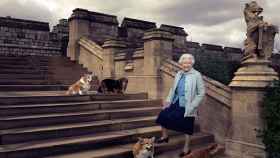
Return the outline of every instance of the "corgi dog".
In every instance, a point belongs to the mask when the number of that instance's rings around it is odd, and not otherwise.
[[[100,93],[109,94],[107,93],[119,94],[123,94],[126,90],[128,83],[128,79],[125,77],[123,77],[117,80],[107,78],[107,79],[102,80],[100,85],[98,89],[99,94]]]
[[[183,157],[184,158],[210,158],[213,153],[211,151],[215,150],[218,146],[218,144],[212,144],[208,146],[203,148],[192,151],[191,152],[191,153]]]
[[[86,74],[81,77],[78,81],[71,85],[69,87],[66,93],[68,95],[75,95],[80,94],[78,95],[88,94],[89,90],[91,87],[90,81],[91,82],[94,75],[94,73],[91,74]]]
[[[151,137],[153,138],[138,138],[138,142],[134,145],[132,150],[134,158],[154,158],[154,147],[155,137]]]

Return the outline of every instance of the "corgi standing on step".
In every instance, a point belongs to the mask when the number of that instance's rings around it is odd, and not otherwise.
[[[134,145],[132,150],[134,158],[154,158],[154,147],[155,137],[151,138],[138,138],[138,142]]]
[[[78,95],[88,94],[88,92],[91,87],[90,81],[91,82],[94,75],[94,73],[91,74],[86,74],[79,79],[81,80],[79,80],[73,84],[69,86],[69,87],[66,93],[68,95],[75,95],[80,94]]]

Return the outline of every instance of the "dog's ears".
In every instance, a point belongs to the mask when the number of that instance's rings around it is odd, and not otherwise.
[[[151,139],[154,144],[155,141],[155,137],[152,137]]]
[[[138,137],[138,141],[141,145],[142,144],[144,143],[144,139],[140,137]]]

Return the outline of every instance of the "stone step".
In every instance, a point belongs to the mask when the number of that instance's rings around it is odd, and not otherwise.
[[[36,115],[20,116],[16,116],[0,117],[0,125],[2,129],[20,128],[25,127],[31,127],[46,126],[55,124],[74,123],[92,121],[109,120],[121,118],[128,118],[146,116],[151,116],[156,115],[160,112],[161,108],[162,107],[145,107],[144,108],[140,108],[118,109],[96,110],[95,111],[81,112],[64,113],[58,114],[44,114]]]
[[[43,85],[56,84],[60,84],[60,82],[58,81],[52,81],[45,79],[0,79],[0,85]]]
[[[44,67],[48,67],[50,69],[54,69],[58,67],[59,66],[61,68],[71,69],[71,68],[79,70],[80,68],[80,70],[84,70],[84,69],[81,65],[77,65],[72,63],[61,63],[57,64],[45,63],[39,63],[40,66]],[[66,61],[61,61],[64,62]]]
[[[39,69],[43,70],[47,70],[49,67],[46,65],[35,65],[28,63],[21,64],[19,63],[12,63],[10,64],[0,63],[0,69],[13,69],[28,70],[39,70]]]
[[[39,63],[38,67],[36,64],[36,66],[32,64],[10,64],[0,63],[0,67],[2,70],[2,68],[6,69],[4,68],[17,69],[36,69],[34,68],[41,69],[45,69],[50,68],[46,65],[40,65]]]
[[[71,84],[78,80],[84,73],[88,73],[87,69],[83,68],[82,65],[72,61],[65,57],[60,56],[54,57],[41,57],[33,56],[13,57],[15,56],[10,57],[0,56],[0,75],[2,74],[6,77],[0,77],[0,82],[2,79],[1,85],[32,85],[36,84],[40,85],[53,84]],[[14,79],[43,80],[41,81],[20,81],[12,82],[7,80]],[[3,91],[6,90],[10,91],[15,90],[19,90],[13,87],[4,87]],[[24,90],[34,90],[37,88],[31,87],[24,87]],[[33,75],[40,75],[46,78],[37,78],[39,77],[32,78]],[[30,77],[13,77],[19,74],[28,76]],[[56,90],[51,88],[43,87],[47,90]]]
[[[0,85],[55,85],[62,84],[61,81],[54,80],[50,79],[0,79]]]
[[[22,59],[24,60],[6,60],[2,59],[4,60],[0,60],[0,63],[3,64],[8,64],[12,65],[10,64],[21,65],[29,65],[31,62],[27,60]]]
[[[196,144],[190,144],[190,149],[193,151],[202,150],[209,147],[210,146],[214,145],[218,145],[218,147],[214,149],[209,152],[209,156],[212,158],[221,158],[220,156],[224,155],[224,151],[225,151],[224,147],[217,144],[218,143],[211,142],[210,143]],[[157,156],[155,157],[160,158],[169,158],[178,157],[180,152],[182,151],[183,147],[183,145],[181,145],[181,147],[177,149],[173,150],[175,149],[170,150],[166,150],[158,154],[156,154]],[[208,157],[206,156],[202,157],[204,158]],[[199,158],[201,158],[200,156]],[[225,156],[224,158],[226,158]]]
[[[136,142],[138,137],[144,137],[159,136],[162,129],[158,126],[153,126],[151,127],[146,127],[127,130],[108,132],[97,134],[87,135],[75,137],[53,139],[42,141],[37,141],[24,143],[20,144],[6,145],[2,147],[2,151],[0,148],[0,156],[4,158],[35,158],[54,155],[69,153],[77,152],[81,151],[86,150],[100,149],[112,145],[120,145],[129,143]],[[196,142],[200,143],[203,142],[213,142],[214,140],[213,135],[207,134],[202,134]],[[171,135],[176,135],[172,131]]]
[[[45,76],[41,74],[0,74],[0,80],[11,79],[28,79],[41,80],[46,79],[46,76]]]
[[[105,120],[89,122],[74,123],[57,125],[53,125],[42,127],[35,127],[15,129],[1,130],[0,136],[1,138],[1,144],[4,145],[32,141],[48,139],[60,138],[65,137],[78,136],[88,134],[93,134],[103,132],[123,130],[150,126],[154,126],[156,125],[155,121],[156,117],[154,116],[145,116],[143,117],[128,118],[109,120]]]
[[[0,106],[3,105],[11,105],[28,104],[32,104],[49,103],[68,102],[75,102],[86,101],[90,101],[92,96],[90,95],[78,95],[72,96],[64,94],[51,94],[47,95],[43,94],[44,95],[33,93],[35,94],[29,94],[23,95],[25,94],[17,93],[13,94],[12,92],[8,94],[3,94],[3,92],[0,94],[2,94],[0,98]]]
[[[80,79],[81,75],[79,75],[71,73],[67,73],[67,71],[62,72],[64,73],[58,74],[53,74],[52,72],[45,74],[47,73],[43,73],[27,74],[22,74],[4,73],[0,73],[0,81],[6,81],[6,82],[10,80],[22,80],[26,81],[35,80],[41,80],[45,81],[46,80],[49,82],[61,82],[61,81],[74,83],[75,82]],[[72,71],[73,73],[73,70]],[[54,80],[55,79],[57,80]]]
[[[49,61],[49,57],[44,56],[46,57],[29,56],[2,56],[1,54],[0,59],[0,61],[16,61],[18,60],[23,61],[27,61],[32,60],[30,61],[34,60],[38,61],[43,62]]]
[[[68,88],[57,88],[58,86],[56,85],[60,85],[64,84],[69,85],[74,83],[81,78],[79,77],[81,76],[77,76],[77,74],[64,74],[54,75],[44,74],[38,73],[26,74],[22,73],[24,74],[3,74],[3,78],[0,77],[0,91],[15,91],[40,90],[41,87],[43,91],[44,90],[64,90]],[[14,79],[13,75],[14,76],[16,77]],[[43,85],[47,85],[48,86],[43,86]],[[20,87],[21,88],[16,88],[16,87]],[[2,75],[1,72],[0,75]],[[56,86],[51,86],[54,85]]]
[[[0,69],[0,74],[45,74],[43,73],[47,74],[48,72],[45,70],[39,71],[41,70],[37,70],[33,69],[35,70],[29,69]]]
[[[45,114],[52,113],[50,114],[58,113],[73,112],[90,111],[88,110],[115,109],[131,108],[142,107],[157,107],[161,106],[161,100],[153,100],[145,99],[143,100],[131,100],[109,101],[95,101],[79,102],[75,103],[71,102],[69,103],[65,102],[67,103],[39,104],[15,105],[4,105],[0,106],[0,116],[20,116],[38,114]]]
[[[80,152],[61,155],[45,157],[46,158],[132,158],[133,156],[132,152],[132,148],[133,146],[136,142],[132,143],[131,143],[123,145],[117,145],[95,150],[84,151]],[[183,135],[176,135],[171,137],[169,143],[157,144],[155,144],[155,157],[159,158],[161,154],[163,154],[167,152],[167,151],[171,151],[178,150],[176,154],[177,155],[172,155],[172,157],[163,157],[166,158],[176,158],[182,149],[185,142],[185,139]],[[193,147],[199,148],[196,146],[204,146],[209,145],[213,143],[206,133],[196,133],[191,137],[190,144],[190,148],[195,148]],[[197,142],[202,142],[199,140],[204,139],[205,137],[205,139],[202,144]]]
[[[0,66],[1,70],[3,67],[3,69],[8,68],[15,69],[13,68],[18,69],[28,69],[35,68],[31,65],[27,65],[23,64],[22,65],[8,64],[2,64],[1,62]]]
[[[70,85],[0,85],[0,93],[1,91],[4,92],[13,92],[18,91],[16,92],[21,91],[50,91],[67,90],[69,86]]]
[[[121,94],[100,94],[80,95],[70,96],[72,95],[59,94],[53,93],[55,94],[45,94],[47,95],[36,94],[36,92],[33,93],[35,94],[26,94],[26,95],[19,93],[14,93],[10,92],[9,94],[1,93],[0,94],[0,106],[3,105],[8,105],[29,104],[51,103],[66,102],[70,102],[91,101],[100,101],[105,100],[109,101],[116,100],[130,100],[143,99],[147,99],[149,94],[145,93],[141,93]]]
[[[66,91],[10,91],[8,92],[0,92],[0,98],[3,97],[33,97],[37,96],[41,97],[48,96],[61,96],[65,95]],[[95,91],[89,91],[90,96],[91,95],[94,95],[98,93]]]
[[[0,60],[27,60],[28,57],[26,56],[6,56],[0,55]]]

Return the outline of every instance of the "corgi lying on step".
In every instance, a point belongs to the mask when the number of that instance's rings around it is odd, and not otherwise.
[[[88,94],[88,92],[91,87],[90,81],[91,82],[94,75],[93,73],[91,74],[86,74],[79,79],[81,80],[79,80],[73,84],[69,86],[68,91],[65,93],[68,95],[75,95],[80,94],[78,95]]]
[[[138,142],[134,145],[132,150],[134,158],[154,158],[154,147],[155,137],[151,138],[138,138]]]
[[[192,151],[191,152],[191,153],[183,157],[184,158],[210,158],[212,153],[210,152],[214,150],[218,147],[218,144],[212,144],[208,146],[203,148]]]

